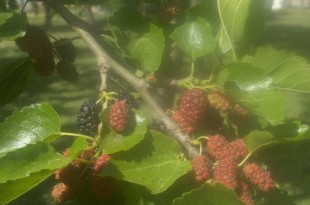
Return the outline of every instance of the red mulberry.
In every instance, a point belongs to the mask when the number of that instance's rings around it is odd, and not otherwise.
[[[197,181],[205,181],[210,178],[211,170],[208,164],[208,158],[206,156],[202,155],[197,155],[192,159],[192,163],[195,179]]]
[[[104,166],[107,164],[110,158],[110,155],[104,154],[100,156],[96,159],[96,160],[94,164],[94,174],[97,174],[102,168]]]
[[[275,183],[271,176],[270,172],[262,168],[262,167],[255,163],[250,163],[243,166],[242,170],[246,178],[260,189],[263,191],[268,191],[274,187],[275,185]]]
[[[189,90],[183,94],[179,102],[178,109],[181,114],[186,122],[188,123],[195,124],[201,119],[206,110],[208,102],[206,92],[200,89],[195,88],[190,90]]]
[[[207,150],[208,154],[214,158],[214,159],[219,160],[221,157],[223,153],[224,148],[228,143],[228,141],[223,137],[225,136],[217,135],[213,135],[212,137],[211,135],[207,143]]]
[[[238,194],[238,195],[241,200],[242,201],[247,205],[254,205],[254,202],[251,195],[249,191],[248,185],[244,183],[241,183],[239,187]]]
[[[184,133],[189,134],[191,134],[194,130],[194,126],[190,123],[186,122],[183,117],[179,111],[177,111],[173,113],[172,118],[180,127]]]
[[[109,118],[109,122],[112,129],[117,132],[121,132],[125,130],[127,127],[129,123],[130,113],[130,111],[125,100],[121,100],[113,103],[110,110]]]
[[[237,185],[238,185],[237,176],[238,166],[236,161],[229,158],[225,158],[225,159],[220,160],[213,172],[213,181],[217,182],[221,182],[223,184],[227,187],[231,189],[236,189]]]

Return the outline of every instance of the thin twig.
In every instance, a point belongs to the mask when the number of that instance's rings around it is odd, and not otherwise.
[[[179,127],[175,122],[171,120],[157,103],[149,92],[148,89],[148,83],[142,79],[138,78],[134,74],[130,73],[127,69],[112,58],[104,49],[99,43],[100,42],[100,36],[93,32],[90,26],[85,22],[78,18],[73,14],[65,7],[61,4],[56,1],[50,0],[46,0],[53,9],[78,33],[94,54],[96,56],[97,60],[100,65],[109,65],[112,71],[114,72],[130,84],[134,89],[138,91],[144,100],[149,106],[151,110],[155,113],[154,117],[157,122],[164,125],[169,135],[177,139],[184,147],[187,151],[190,158],[198,154],[197,149],[191,145],[189,136],[183,133]]]

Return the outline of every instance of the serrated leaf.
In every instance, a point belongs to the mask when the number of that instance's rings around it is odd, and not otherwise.
[[[148,135],[146,139],[141,142],[134,148],[128,151],[114,155],[108,166],[103,169],[100,175],[105,176],[112,176],[118,179],[145,186],[150,190],[152,194],[157,194],[164,191],[174,183],[177,179],[185,174],[192,169],[190,161],[181,160],[178,155],[183,152],[178,142],[161,133],[153,130],[150,135]]]
[[[43,171],[36,173],[34,173],[28,177],[12,181],[9,181],[5,183],[0,184],[0,193],[1,191],[0,198],[0,204],[6,204],[15,199],[35,186],[47,178],[52,174],[52,171],[48,170],[43,170]]]
[[[29,78],[31,75],[33,68],[30,59],[26,58],[21,58],[23,59],[15,59],[14,61],[0,67],[0,97],[1,95],[0,102],[0,106],[2,106],[10,102],[16,98],[23,92],[25,88]]]
[[[186,23],[176,28],[172,34],[170,36],[184,52],[188,54],[192,59],[193,60],[198,59],[196,58],[201,57],[213,52],[216,46],[215,39],[212,34],[211,26],[206,20],[202,19],[196,19],[198,20],[192,22]]]
[[[23,35],[26,29],[27,18],[25,14],[26,13],[22,13],[19,11],[5,12],[1,12],[0,10],[0,39],[7,40],[14,40],[14,39]]]
[[[299,92],[310,92],[310,66],[306,59],[296,56],[292,54],[279,51],[269,46],[258,48],[254,56],[246,56],[243,60],[251,63],[265,71],[265,74],[271,77],[273,81],[273,85],[282,89]]]
[[[0,166],[2,167],[0,170],[0,183],[5,183],[10,180],[14,180],[26,177],[33,173],[39,172],[42,170],[50,170],[52,171],[65,166],[70,162],[70,159],[66,158],[60,154],[56,152],[52,146],[48,144],[41,142],[37,142],[39,143],[33,145],[29,145],[23,148],[9,153],[5,156],[0,159]]]
[[[194,189],[189,192],[183,194],[181,198],[178,198],[173,201],[173,205],[227,205],[244,205],[238,198],[233,190],[226,188],[224,185],[217,183],[213,184],[206,184],[200,188]]]
[[[162,55],[164,50],[165,44],[164,45],[165,40],[162,29],[160,29],[156,26],[152,24],[151,23],[149,32],[145,34],[134,43],[129,49],[134,58],[136,58],[141,66],[142,66],[142,70],[151,73],[155,72],[158,68],[161,63]]]
[[[128,133],[117,133],[113,131],[109,132],[108,134],[104,133],[103,132],[103,137],[102,148],[104,152],[109,154],[121,151],[125,151],[130,149],[143,140],[145,135],[147,131],[147,123],[145,118],[137,111],[135,111],[135,118],[136,124],[131,126],[134,126],[134,130]]]
[[[255,67],[251,64],[247,63],[239,63],[232,63],[225,66],[219,75],[219,80],[218,84],[223,87],[223,88],[233,99],[252,113],[262,118],[272,125],[282,123],[285,117],[284,112],[284,107],[283,98],[281,94],[275,91],[271,85],[272,83],[272,79],[264,74],[264,71],[260,69]]]
[[[217,0],[218,6],[219,15],[221,20],[221,26],[218,35],[219,45],[223,53],[227,53],[229,51],[234,47],[239,47],[244,44],[247,39],[252,41],[258,38],[262,34],[264,26],[264,7],[263,3],[255,0]]]
[[[25,107],[19,111],[14,112],[13,115],[9,116],[4,122],[0,124],[0,138],[1,142],[0,147],[0,157],[8,153],[27,146],[30,144],[35,144],[36,142],[43,141],[46,139],[51,138],[51,136],[58,136],[60,133],[60,120],[55,110],[47,103],[43,103],[41,104],[37,104]]]

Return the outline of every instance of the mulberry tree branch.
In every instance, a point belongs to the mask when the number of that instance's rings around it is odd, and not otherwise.
[[[126,81],[138,92],[139,92],[143,99],[148,105],[154,113],[154,118],[159,124],[164,125],[165,131],[171,136],[178,140],[188,152],[189,157],[192,157],[198,154],[198,152],[196,148],[192,146],[190,137],[182,132],[178,125],[168,117],[161,107],[157,103],[149,92],[147,82],[143,79],[137,77],[126,69],[123,65],[120,64],[112,58],[100,44],[100,37],[92,28],[92,27],[82,20],[77,17],[61,4],[56,1],[52,0],[45,0],[67,23],[78,33],[94,54],[97,58],[98,64],[103,66],[108,65],[110,69]]]

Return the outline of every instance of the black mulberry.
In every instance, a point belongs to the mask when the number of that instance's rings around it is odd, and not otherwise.
[[[85,134],[93,136],[96,134],[99,123],[100,123],[99,114],[101,110],[101,106],[96,104],[94,101],[85,101],[80,108],[77,118],[77,125],[79,128],[82,134]]]

